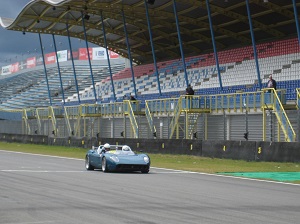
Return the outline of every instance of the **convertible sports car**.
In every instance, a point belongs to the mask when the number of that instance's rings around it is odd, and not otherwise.
[[[103,172],[124,171],[126,172],[131,171],[139,171],[143,173],[148,173],[150,169],[150,157],[146,154],[137,154],[133,152],[129,146],[125,145],[113,145],[105,144],[98,147],[94,147],[87,152],[85,159],[85,167],[87,170],[102,169]]]

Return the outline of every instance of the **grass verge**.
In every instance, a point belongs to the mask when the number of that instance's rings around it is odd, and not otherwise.
[[[263,162],[257,162],[253,161],[249,162],[240,160],[220,159],[195,156],[162,154],[148,154],[151,158],[151,166],[156,167],[173,169],[190,171],[208,173],[231,172],[300,172],[300,164],[298,163]],[[4,150],[49,155],[84,159],[87,149],[56,146],[52,146],[29,144],[14,143],[0,142],[0,150]],[[299,181],[293,181],[293,183],[300,183],[300,179]]]

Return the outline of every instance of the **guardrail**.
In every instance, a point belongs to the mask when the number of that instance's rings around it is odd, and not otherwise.
[[[22,120],[22,116],[23,112],[22,110],[4,110],[0,109],[0,119],[14,120],[18,120],[20,121]]]
[[[200,111],[205,112],[217,112],[227,110],[228,112],[233,111],[235,112],[240,111],[252,109],[255,111],[261,108],[261,97],[262,91],[256,92],[248,92],[227,94],[211,95],[203,95],[183,96],[179,97],[182,99],[182,109],[191,109]],[[157,115],[173,112],[177,106],[179,99],[177,98],[169,98],[167,99],[146,100],[149,108],[152,114]]]
[[[39,118],[42,119],[48,119],[50,115],[49,116],[49,111],[48,107],[46,108],[37,108],[36,111],[39,115]]]

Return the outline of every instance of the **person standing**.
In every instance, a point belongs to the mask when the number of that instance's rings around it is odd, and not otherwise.
[[[267,83],[267,88],[274,88],[276,91],[276,82],[272,77],[272,75],[269,76],[269,81]]]
[[[191,85],[192,84],[188,84],[188,87],[186,89],[186,93],[187,97],[185,97],[187,100],[187,108],[191,108],[192,102],[192,96],[194,95],[194,91]]]
[[[188,83],[188,87],[186,89],[186,95],[194,95],[194,91],[190,83],[189,85]]]
[[[132,95],[130,95],[130,100],[132,101],[136,101],[136,98]]]

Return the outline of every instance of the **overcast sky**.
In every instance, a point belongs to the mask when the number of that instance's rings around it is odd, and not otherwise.
[[[23,32],[11,31],[5,29],[0,26],[0,67],[6,65],[19,61],[26,58],[37,54],[41,55],[39,39],[38,34],[26,33],[26,36],[21,33]],[[32,0],[0,0],[0,17],[15,18],[20,13],[24,6]],[[42,35],[42,39],[43,45],[45,49],[45,53],[54,51],[53,46],[52,35]],[[68,44],[68,38],[64,37],[56,36],[57,51],[62,50],[69,49]],[[79,47],[85,47],[84,41],[79,42],[79,39],[72,39],[72,48],[76,49]],[[89,44],[92,48],[95,45]]]

